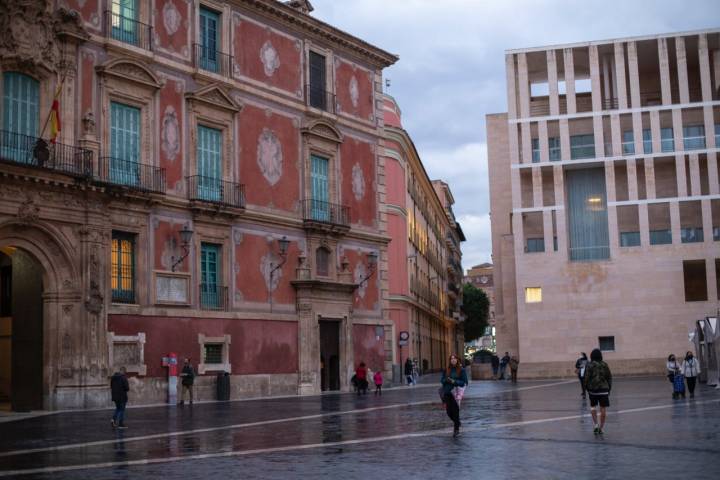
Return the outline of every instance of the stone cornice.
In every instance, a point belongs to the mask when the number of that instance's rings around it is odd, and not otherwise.
[[[269,17],[291,28],[301,30],[310,36],[331,42],[367,60],[376,67],[383,68],[389,67],[398,61],[399,57],[372,45],[360,39],[315,18],[309,15],[300,13],[295,9],[275,0],[235,0],[235,3],[243,5],[250,8],[255,12],[263,16]]]

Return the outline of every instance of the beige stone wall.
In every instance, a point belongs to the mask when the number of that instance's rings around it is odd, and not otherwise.
[[[665,375],[665,368],[666,358],[635,358],[612,361],[608,360],[608,364],[614,377],[623,376],[638,375],[661,376]],[[570,378],[575,377],[575,360],[564,362],[541,362],[525,364],[521,361],[518,371],[518,379],[526,379],[565,378]]]

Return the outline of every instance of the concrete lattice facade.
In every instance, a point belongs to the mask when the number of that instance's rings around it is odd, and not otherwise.
[[[600,343],[615,373],[660,372],[669,353],[680,355],[691,348],[687,338],[695,320],[715,313],[718,307],[720,259],[720,188],[717,162],[720,133],[720,34],[718,30],[692,32],[506,51],[508,113],[487,115],[487,127],[498,350],[519,354],[521,377],[569,375],[580,351],[589,351]],[[586,198],[578,197],[575,178],[595,173],[602,188]],[[581,228],[584,221],[593,228]]]
[[[386,191],[383,148],[382,70],[398,58],[311,17],[308,2],[283,3],[272,0],[159,0],[135,2],[135,11],[116,10],[111,0],[10,1],[0,17],[6,35],[0,43],[0,94],[33,113],[38,126],[30,144],[16,143],[11,124],[0,125],[0,265],[22,286],[26,262],[40,267],[35,278],[42,278],[42,292],[35,292],[37,332],[24,331],[12,314],[3,313],[0,389],[22,408],[59,408],[105,406],[109,402],[108,374],[125,364],[131,376],[130,403],[164,402],[167,395],[167,371],[160,362],[170,352],[191,358],[200,375],[196,381],[197,399],[214,398],[216,372],[231,372],[232,398],[318,392],[322,389],[346,389],[356,364],[363,360],[373,369],[382,368],[389,380],[399,359],[393,347],[396,330],[388,313],[387,215],[380,207]],[[130,162],[130,181],[118,178],[116,118],[117,104],[138,117],[131,133],[137,140],[137,156]],[[49,138],[43,126],[58,86],[61,127],[57,146],[36,150],[37,137]],[[202,9],[215,23],[216,51],[198,47]],[[19,365],[23,341],[31,345],[34,374]],[[15,79],[38,90],[33,98],[12,86]],[[202,173],[210,154],[219,167],[211,178]],[[207,129],[217,133],[216,150],[208,151]],[[185,228],[194,232],[186,250],[180,232]],[[13,301],[16,312],[30,312],[31,304]],[[320,173],[310,170],[316,156],[327,169]],[[318,92],[312,78],[321,78],[325,88]],[[317,181],[324,186],[322,199],[316,196]],[[282,240],[288,240],[287,254],[281,255]],[[29,376],[34,385],[20,384]],[[131,259],[121,267],[121,255]]]

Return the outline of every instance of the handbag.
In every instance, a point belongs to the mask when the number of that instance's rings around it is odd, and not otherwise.
[[[453,390],[453,394],[456,401],[459,407],[464,395],[466,387],[455,387]]]

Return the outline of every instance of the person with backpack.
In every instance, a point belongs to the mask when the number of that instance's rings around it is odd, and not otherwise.
[[[184,405],[185,395],[186,390],[189,395],[189,401],[191,406],[193,403],[193,388],[194,382],[195,372],[190,362],[190,358],[185,358],[183,368],[181,372],[182,381],[182,385],[181,398],[180,405]]]
[[[601,350],[597,348],[591,351],[590,362],[586,368],[585,376],[584,380],[586,389],[589,395],[592,416],[594,427],[593,434],[604,434],[603,430],[606,418],[606,408],[610,405],[609,400],[609,396],[612,386],[612,377],[611,372],[608,366],[603,360]],[[596,409],[599,403],[600,409],[599,422]]]
[[[581,386],[582,392],[581,394],[583,399],[586,398],[586,391],[584,381],[585,372],[588,362],[588,358],[585,352],[581,352],[581,357],[576,361],[575,366],[575,372],[577,375]]]
[[[694,398],[694,394],[697,378],[700,374],[701,370],[698,360],[694,356],[692,351],[688,351],[680,369],[685,378],[690,396],[690,398]]]

